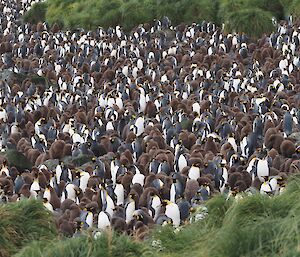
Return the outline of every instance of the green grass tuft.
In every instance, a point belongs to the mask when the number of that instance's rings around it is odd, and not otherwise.
[[[17,252],[17,250],[28,243],[33,240],[42,240],[53,239],[57,235],[54,223],[52,214],[47,211],[46,210],[40,201],[32,200],[21,200],[20,202],[3,205],[0,205],[0,252],[0,256],[4,257],[9,256]]]
[[[173,25],[196,22],[200,23],[204,20],[212,22],[218,25],[225,24],[228,31],[244,32],[254,39],[260,37],[263,33],[267,33],[274,29],[271,22],[271,18],[283,19],[285,14],[290,13],[298,15],[300,10],[299,0],[212,0],[112,0],[70,0],[66,1],[50,0],[45,1],[47,2],[35,4],[28,13],[25,14],[24,21],[34,23],[41,21],[47,21],[51,26],[55,23],[61,27],[71,29],[84,28],[90,30],[94,29],[100,26],[104,28],[113,27],[120,24],[126,32],[143,23],[147,23],[151,22],[155,19],[160,19],[165,16],[169,17]]]
[[[15,166],[18,170],[31,169],[32,167],[32,163],[21,153],[16,150],[11,149],[7,149],[3,154],[3,156],[7,158],[8,161],[10,166]]]
[[[59,257],[71,256],[76,257],[82,257],[113,256],[127,257],[134,256],[151,256],[152,254],[150,247],[137,242],[128,237],[129,236],[118,235],[114,233],[106,233],[95,239],[90,235],[84,235],[80,237],[73,238],[60,240],[58,239],[52,240],[54,241],[44,243],[35,241],[23,248],[15,257],[36,257],[41,256],[40,254],[41,252],[43,257],[50,257],[54,256]]]
[[[58,257],[69,256],[79,257],[84,256],[159,256],[210,256],[215,257],[255,256],[259,257],[268,256],[300,256],[300,204],[299,200],[300,190],[300,177],[295,175],[290,181],[284,193],[272,198],[258,194],[247,196],[237,201],[231,199],[227,201],[222,195],[216,196],[207,202],[206,207],[209,213],[205,218],[192,224],[182,226],[178,229],[158,226],[151,231],[150,237],[141,243],[130,237],[108,232],[95,239],[88,233],[80,237],[72,238],[57,237],[51,215],[43,209],[41,203],[34,201],[28,201],[0,206],[0,243],[1,247],[0,256],[11,256],[14,252],[16,257],[54,256]]]
[[[34,4],[30,10],[23,16],[23,20],[26,22],[31,22],[29,23],[37,24],[38,22],[42,22],[45,20],[47,8],[47,2],[41,2]]]

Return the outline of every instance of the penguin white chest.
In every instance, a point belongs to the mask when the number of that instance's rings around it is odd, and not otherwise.
[[[116,186],[114,190],[114,194],[115,193],[117,197],[117,201],[116,204],[119,205],[123,205],[124,203],[124,188],[122,184],[116,184]]]
[[[39,182],[36,180],[35,179],[30,188],[30,191],[39,191],[40,189]]]
[[[65,189],[66,190],[66,194],[65,199],[70,199],[74,201],[75,203],[76,201],[76,194],[75,189],[73,184],[68,184]],[[63,196],[62,199],[63,201]]]
[[[154,220],[156,217],[157,217],[161,208],[161,201],[159,197],[157,196],[155,196],[152,201],[151,207],[155,210]]]
[[[133,201],[131,202],[127,205],[126,212],[126,222],[129,223],[133,218],[133,214],[135,210],[135,202]]]
[[[88,182],[90,175],[86,172],[88,174],[83,174],[85,175],[81,176],[80,181],[80,187],[84,193],[87,187],[88,183]]]
[[[51,198],[51,194],[49,189],[46,189],[43,195],[43,198],[46,198],[49,202]]]
[[[171,186],[170,193],[170,201],[174,203],[175,203],[176,193],[176,188],[174,182]]]
[[[257,164],[257,175],[260,180],[260,181],[264,181],[263,176],[269,176],[269,167],[268,162],[265,158],[264,160],[259,160]]]
[[[114,203],[112,199],[108,194],[106,197],[106,201],[107,203],[106,210],[104,210],[112,216],[113,215],[113,211],[115,207]]]
[[[60,165],[59,164],[56,168],[56,178],[58,185],[60,182],[60,178],[62,173],[62,169]]]
[[[105,212],[101,211],[98,216],[98,229],[103,230],[108,229],[106,228],[110,227],[110,222],[108,216]]]
[[[50,211],[53,212],[54,210],[52,205],[48,202],[44,203],[43,202],[44,207]]]
[[[172,219],[174,227],[175,226],[179,226],[180,224],[180,213],[178,205],[174,203],[170,203],[166,206],[166,210],[165,212],[166,216],[167,216]]]
[[[181,154],[178,159],[178,164],[179,172],[181,172],[187,165],[188,164],[186,159],[184,155],[182,154]]]
[[[189,171],[188,176],[190,179],[198,180],[196,179],[200,178],[200,168],[198,167],[192,166]]]
[[[88,212],[86,219],[86,222],[89,227],[92,227],[93,223],[93,213],[92,212]]]
[[[138,183],[139,184],[142,186],[144,185],[144,181],[145,177],[143,174],[135,174],[132,180],[132,184]]]

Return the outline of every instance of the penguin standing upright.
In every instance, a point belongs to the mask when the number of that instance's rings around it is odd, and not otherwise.
[[[139,169],[136,166],[135,169],[136,172],[132,179],[132,184],[138,183],[139,184],[143,187],[144,185],[145,175],[141,173]]]
[[[115,204],[112,198],[108,193],[108,192],[104,186],[103,184],[100,188],[100,193],[101,201],[102,211],[104,211],[108,213],[111,217],[113,214],[113,212],[115,208]]]
[[[151,194],[150,197],[148,205],[149,213],[152,217],[155,220],[158,216],[160,212],[161,205],[161,201],[160,197],[156,194]]]
[[[165,208],[164,214],[171,219],[172,219],[173,223],[174,226],[177,227],[179,226],[181,221],[180,218],[180,212],[179,208],[177,204],[169,201],[167,200],[163,200],[162,204]]]
[[[176,145],[175,150],[175,156],[174,163],[175,161],[174,170],[177,172],[182,172],[183,169],[188,166],[188,160],[184,150],[183,146],[179,145]]]
[[[80,193],[80,188],[79,188],[75,185],[71,183],[68,183],[65,187],[62,194],[61,198],[61,202],[62,202],[67,199],[69,199],[73,201],[78,204],[79,203],[79,199],[78,196],[79,196],[81,192]]]
[[[136,193],[130,193],[128,196],[127,202],[125,206],[125,217],[127,223],[128,223],[133,219],[133,215],[134,211],[138,208],[137,200],[137,196]]]
[[[89,178],[90,178],[90,174],[89,173],[84,171],[80,171],[79,174],[80,178],[79,179],[79,186],[83,193],[84,193],[87,187]]]
[[[43,206],[48,210],[51,212],[55,211],[54,210],[53,207],[49,202],[47,198],[43,198]]]
[[[124,204],[124,194],[125,194],[124,190],[124,186],[120,183],[116,183],[114,190],[114,194],[116,195],[116,205],[120,205],[123,206]]]
[[[36,174],[34,178],[33,182],[30,187],[30,190],[31,194],[37,196],[38,192],[39,193],[41,189],[39,182],[38,175]]]
[[[103,231],[111,227],[111,216],[109,215],[110,214],[104,211],[101,211],[98,215],[98,222],[97,226],[100,231]]]
[[[182,223],[186,222],[189,217],[190,213],[191,205],[185,198],[179,198],[176,203],[178,206],[180,213],[180,219]]]
[[[185,183],[183,177],[178,173],[174,173],[172,177],[173,179],[173,183],[171,184],[170,195],[170,201],[175,203],[178,197],[182,197],[184,192],[185,187]]]
[[[267,178],[270,174],[270,170],[269,165],[267,158],[263,158],[265,159],[259,159],[256,166],[256,170],[257,176],[260,180],[262,182],[264,182],[264,177],[267,176]]]
[[[86,209],[85,208],[82,212],[81,210],[80,218],[81,222],[85,223],[84,224],[84,227],[87,228],[91,228],[93,226],[94,220],[93,214],[90,210]]]
[[[293,131],[293,118],[290,112],[286,111],[283,117],[283,125],[284,137],[287,137],[291,135]]]
[[[192,165],[188,172],[188,176],[190,180],[191,179],[198,180],[196,179],[200,178],[201,174],[200,169],[200,163],[196,163]]]

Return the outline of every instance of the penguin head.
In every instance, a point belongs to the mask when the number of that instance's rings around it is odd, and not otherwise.
[[[235,185],[232,191],[236,194],[244,191],[247,189],[247,186],[243,180],[238,180],[235,184]]]
[[[162,206],[166,206],[170,204],[171,202],[170,201],[165,199],[165,201],[164,199],[161,203]]]
[[[47,198],[43,198],[43,202],[44,204],[48,203],[48,199]]]
[[[266,183],[269,179],[269,176],[262,176],[262,177]]]
[[[224,159],[222,159],[220,163],[220,167],[225,167],[227,163],[228,162]]]
[[[85,221],[78,220],[74,221],[74,224],[77,231],[80,231],[84,226],[84,222]]]
[[[286,178],[284,176],[280,176],[277,178],[277,182],[280,187],[284,187],[285,186]]]
[[[239,156],[237,154],[233,154],[232,157],[232,159],[233,163],[237,163],[239,160]]]
[[[81,176],[81,171],[77,170],[76,171],[75,176],[77,177],[75,178],[80,178]]]
[[[106,184],[102,181],[101,181],[99,186],[101,190],[106,190]]]
[[[75,193],[77,197],[81,195],[82,191],[80,188],[76,188],[75,191]]]
[[[143,222],[145,217],[144,216],[142,210],[135,210],[133,213],[133,217],[137,220],[135,221],[139,221]]]
[[[200,168],[201,164],[201,162],[195,162],[192,166]]]
[[[246,165],[247,163],[247,159],[243,157],[241,157],[239,158],[241,165]]]
[[[173,225],[173,220],[170,218],[168,219],[165,221],[164,221],[162,225],[164,226],[169,225],[169,226]]]

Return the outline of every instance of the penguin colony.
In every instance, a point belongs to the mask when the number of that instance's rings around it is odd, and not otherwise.
[[[85,229],[93,228],[101,232],[108,228],[143,239],[154,224],[179,226],[188,222],[192,212],[200,206],[213,195],[219,193],[239,199],[244,194],[258,192],[270,195],[280,194],[284,188],[288,174],[300,172],[299,124],[300,120],[300,84],[299,59],[300,23],[288,21],[279,22],[276,32],[261,38],[254,44],[245,35],[231,34],[226,35],[212,23],[172,26],[167,18],[139,26],[126,35],[120,26],[106,30],[99,28],[95,31],[63,31],[55,24],[51,29],[45,24],[23,24],[19,18],[31,5],[33,1],[2,0],[0,7],[0,67],[18,73],[47,77],[51,84],[47,86],[26,79],[21,83],[10,84],[4,78],[0,82],[0,101],[1,151],[15,149],[25,155],[35,166],[30,170],[18,170],[3,159],[0,174],[0,198],[2,203],[14,202],[24,198],[36,198],[42,200],[46,208],[53,212],[59,231],[68,236],[79,235]],[[76,157],[90,156],[90,162],[81,167],[63,162],[66,156]],[[53,169],[49,169],[43,162],[56,158],[59,164]]]

